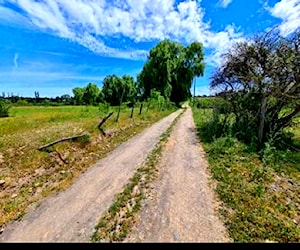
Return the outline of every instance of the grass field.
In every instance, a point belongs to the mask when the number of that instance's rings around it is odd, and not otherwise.
[[[133,118],[130,118],[131,109],[123,107],[118,122],[116,122],[117,108],[86,106],[30,107],[13,107],[10,111],[10,117],[0,119],[0,227],[12,220],[22,217],[29,205],[55,192],[68,187],[80,174],[84,172],[98,160],[104,157],[112,150],[120,144],[141,131],[151,124],[174,111],[175,108],[162,111],[155,109],[144,110],[140,116],[138,106],[135,110]],[[43,145],[65,137],[79,135],[88,132],[89,138],[77,141],[67,141],[59,143],[51,147],[46,151],[39,151],[38,148]],[[97,127],[101,119],[111,111],[115,112],[102,127],[110,136],[104,137]]]
[[[205,124],[212,116],[212,109],[201,109],[193,108],[194,119],[198,129],[200,139],[207,154],[212,175],[212,184],[215,186],[222,205],[220,212],[231,237],[236,242],[300,242],[300,153],[287,150],[283,151],[279,151],[272,148],[266,148],[263,159],[257,154],[252,152],[246,145],[232,138],[219,138],[210,143],[201,140],[201,135],[205,128]],[[295,134],[296,145],[299,145],[299,137],[300,127],[293,127],[290,131]]]

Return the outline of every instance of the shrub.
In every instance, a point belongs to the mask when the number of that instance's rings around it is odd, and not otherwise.
[[[0,100],[0,117],[8,117],[9,115],[9,110],[11,107],[11,105],[7,102],[4,100]]]

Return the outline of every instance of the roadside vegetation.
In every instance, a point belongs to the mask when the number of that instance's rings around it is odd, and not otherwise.
[[[198,129],[200,139],[207,154],[215,188],[222,203],[220,211],[231,238],[236,242],[300,242],[300,115],[300,91],[299,73],[300,51],[300,32],[296,33],[287,38],[283,38],[271,31],[254,38],[251,43],[245,42],[235,44],[223,57],[223,63],[216,71],[212,77],[211,88],[220,92],[213,98],[196,98],[193,108],[194,119]]]

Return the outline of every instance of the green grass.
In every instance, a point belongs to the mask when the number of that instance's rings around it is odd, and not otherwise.
[[[23,131],[32,130],[32,128],[38,128],[43,127],[46,125],[48,126],[54,123],[79,122],[83,122],[90,120],[98,120],[107,113],[102,109],[98,107],[92,106],[60,106],[56,107],[38,106],[25,106],[21,107],[12,107],[10,111],[10,117],[4,118],[0,120],[0,135],[3,134],[13,133]],[[116,112],[116,107],[108,109]],[[130,112],[126,110],[126,113]]]
[[[98,160],[104,157],[117,146],[175,110],[175,108],[162,111],[151,109],[147,112],[143,111],[140,117],[136,107],[133,119],[130,118],[131,109],[123,107],[118,122],[115,122],[117,114],[117,107],[106,108],[79,106],[39,107],[27,106],[25,107],[12,107],[9,118],[0,118],[0,179],[6,182],[1,186],[0,199],[0,227],[12,220],[19,218],[23,215],[29,205],[38,201],[42,198],[66,188],[71,185],[74,180],[84,172]],[[67,141],[59,143],[49,148],[47,152],[37,150],[41,146],[65,137],[83,134],[87,132],[90,136],[87,140]],[[105,138],[97,127],[100,121],[110,110],[115,112],[102,127],[106,132],[110,132],[111,136]]]
[[[240,142],[233,138],[225,137],[213,140],[212,142],[202,141],[203,146],[207,154],[213,179],[216,184],[216,190],[221,201],[222,205],[220,212],[230,235],[234,242],[264,242],[268,241],[281,242],[300,242],[300,175],[299,171],[300,153],[287,150],[278,151],[273,148],[266,148],[263,159],[257,154],[250,151],[248,146]],[[194,108],[193,111],[195,122],[198,128],[200,140],[205,128],[205,122],[209,121],[212,111]],[[295,127],[293,129],[296,135],[299,135],[299,128]],[[299,140],[299,136],[295,136],[293,140]]]

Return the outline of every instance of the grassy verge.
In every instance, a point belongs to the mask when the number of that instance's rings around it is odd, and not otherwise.
[[[171,113],[174,109],[162,111],[153,109],[138,115],[139,109],[135,110],[133,119],[130,119],[131,109],[123,109],[118,122],[115,123],[117,112],[105,123],[104,130],[110,132],[108,137],[104,137],[96,127],[103,116],[114,109],[105,110],[98,107],[67,106],[65,107],[16,107],[12,108],[10,117],[0,119],[0,227],[11,221],[22,217],[25,213],[27,207],[47,196],[70,186],[76,178],[84,172],[98,160],[104,157],[120,144],[143,130],[150,125]],[[47,153],[36,150],[40,146],[59,139],[84,133],[89,133],[90,137],[85,140],[61,142],[51,147]]]
[[[267,147],[264,152],[263,158],[253,152],[245,145],[232,138],[225,137],[217,139],[210,143],[202,141],[203,146],[207,154],[211,172],[216,186],[216,190],[223,205],[220,212],[224,220],[231,238],[236,242],[300,242],[300,169],[300,152],[284,151],[280,151]],[[210,117],[212,113],[208,110],[193,108],[194,119],[199,132],[200,140],[205,128],[205,123]]]
[[[112,205],[109,207],[108,211],[104,214],[95,228],[95,231],[91,240],[94,242],[121,242],[127,235],[130,231],[135,221],[135,216],[141,208],[142,202],[147,196],[149,189],[149,183],[157,177],[157,166],[163,147],[169,136],[173,127],[183,112],[172,122],[172,123],[166,131],[161,136],[159,141],[142,166],[137,169],[134,175],[130,180],[128,184],[124,187],[124,191],[116,195]]]

